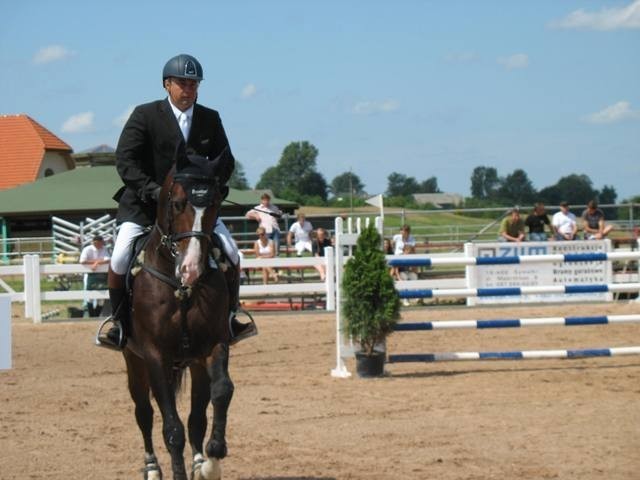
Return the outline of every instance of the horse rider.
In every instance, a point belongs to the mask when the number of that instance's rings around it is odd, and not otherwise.
[[[228,140],[218,112],[197,103],[198,86],[203,79],[203,68],[194,56],[181,54],[170,58],[163,68],[162,79],[167,95],[165,99],[137,106],[131,114],[122,131],[116,151],[116,168],[125,185],[113,197],[119,204],[117,219],[121,226],[115,243],[108,273],[108,288],[113,312],[110,329],[98,338],[99,345],[122,349],[126,341],[125,335],[130,309],[125,282],[125,278],[133,253],[133,243],[156,219],[157,203],[161,187],[173,164],[175,153],[179,144],[184,141],[188,150],[213,160],[228,146]],[[257,333],[254,322],[241,323],[234,317],[239,301],[239,256],[237,247],[225,225],[219,218],[214,229],[218,235],[228,258],[235,266],[237,281],[228,282],[232,310],[231,325],[232,343]],[[232,155],[227,155],[228,161],[219,166],[218,175],[222,184],[226,183],[233,172],[235,161]]]

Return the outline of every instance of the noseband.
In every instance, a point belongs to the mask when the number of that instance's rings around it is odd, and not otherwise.
[[[177,245],[179,241],[185,238],[197,237],[201,237],[211,241],[211,235],[200,231],[191,231],[176,233],[165,233],[156,221],[155,228],[160,233],[160,245],[168,250],[172,257],[178,257],[178,252]]]

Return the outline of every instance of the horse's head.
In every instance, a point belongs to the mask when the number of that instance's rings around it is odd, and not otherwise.
[[[205,270],[212,234],[221,204],[229,191],[225,184],[227,179],[219,177],[220,166],[225,163],[231,154],[227,147],[214,161],[196,154],[185,152],[182,146],[177,151],[175,164],[163,185],[158,204],[158,225],[162,235],[162,243],[169,248],[175,259],[175,274],[182,284],[188,286],[193,284]]]

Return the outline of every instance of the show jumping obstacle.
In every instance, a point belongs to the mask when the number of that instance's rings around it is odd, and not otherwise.
[[[505,360],[538,359],[575,358],[600,357],[605,357],[629,355],[635,355],[640,354],[640,347],[620,347],[618,348],[590,349],[576,350],[556,350],[522,351],[486,352],[454,352],[423,354],[396,354],[388,356],[387,363],[405,363],[451,361],[476,360]]]
[[[573,358],[631,355],[640,354],[640,346],[628,347],[590,349],[556,350],[509,351],[497,352],[462,352],[393,354],[388,356],[387,363],[427,362],[473,360],[507,360],[528,359]],[[434,322],[402,323],[396,326],[395,331],[416,331],[450,329],[490,329],[513,328],[543,326],[588,326],[640,322],[640,315],[613,315],[609,316],[527,318],[519,319],[438,321]]]
[[[465,257],[425,258],[416,258],[400,259],[396,258],[389,261],[389,265],[395,267],[403,267],[418,266],[429,267],[441,265],[447,265],[451,266],[456,265],[469,266],[492,265],[521,264],[539,263],[560,262],[584,262],[605,261],[628,260],[636,260],[640,259],[640,252],[597,252],[595,253],[553,254],[543,255],[528,255],[497,257]]]
[[[581,262],[609,262],[625,260],[640,260],[640,251],[626,252],[602,252],[505,256],[457,257],[426,257],[422,255],[412,255],[407,258],[391,258],[388,264],[393,267],[474,266],[528,264],[560,262],[564,263]],[[632,355],[640,354],[640,346],[563,350],[538,350],[478,352],[409,353],[388,355],[387,363],[452,361],[467,360],[497,360],[575,358]],[[487,288],[425,289],[404,289],[399,291],[400,298],[456,298],[514,296],[537,294],[576,294],[614,292],[640,292],[640,283],[617,283],[612,284],[578,285],[557,285]],[[441,321],[397,324],[395,331],[419,331],[423,330],[511,328],[542,326],[578,326],[614,324],[640,322],[640,315],[611,315],[613,316],[532,318],[514,319]],[[332,376],[344,378],[350,376],[344,362],[347,357],[353,356],[353,344],[342,333],[340,312],[341,294],[340,274],[344,264],[343,250],[349,250],[356,242],[360,227],[359,222],[355,231],[350,221],[345,227],[341,219],[336,219],[336,252],[340,252],[336,259],[337,291],[336,307],[337,349],[337,366],[331,372]],[[376,219],[377,230],[382,231],[381,220]]]
[[[636,292],[640,291],[640,283],[627,283],[623,284],[589,285],[566,285],[531,287],[482,288],[472,289],[422,289],[400,290],[399,293],[400,298],[415,298],[476,297],[513,296],[517,296],[531,294],[545,294],[549,293],[564,294],[573,294],[596,293],[613,292],[617,293],[624,292]]]

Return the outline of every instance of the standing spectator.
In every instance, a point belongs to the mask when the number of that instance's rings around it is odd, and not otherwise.
[[[304,213],[298,213],[297,217],[297,221],[292,224],[287,235],[287,243],[288,247],[292,247],[292,242],[296,251],[296,255],[300,257],[304,251],[312,252],[312,244],[310,234],[313,229],[312,224],[306,220]]]
[[[250,210],[245,214],[246,218],[259,222],[259,227],[263,227],[269,239],[273,240],[276,257],[279,253],[280,241],[280,229],[278,224],[278,220],[282,215],[282,211],[277,207],[271,203],[271,196],[266,192],[261,195],[261,203]]]
[[[613,228],[613,225],[605,225],[605,217],[603,211],[598,208],[598,203],[594,200],[588,201],[587,208],[583,212],[581,217],[584,235],[584,240],[597,240],[604,239],[610,232]]]
[[[405,245],[411,246],[415,248],[416,244],[416,240],[411,234],[411,227],[406,224],[401,227],[401,233],[394,235],[392,241],[394,253],[395,255],[399,255],[403,254]]]
[[[103,237],[99,235],[95,235],[92,240],[92,243],[84,248],[81,253],[79,263],[88,266],[94,273],[85,273],[83,279],[83,286],[84,290],[99,290],[107,288],[107,273],[98,273],[96,271],[100,265],[108,264],[110,261],[110,256],[105,244]],[[94,298],[90,303],[86,298],[83,304],[83,309],[86,310],[91,317],[98,315],[98,301]]]
[[[264,227],[259,227],[256,231],[258,238],[254,243],[254,249],[255,257],[260,259],[269,258],[275,258],[275,246],[273,241],[267,237]],[[277,272],[271,267],[263,267],[262,270],[263,283],[267,285],[270,274],[276,283],[279,279]]]
[[[312,243],[312,252],[315,257],[324,257],[325,253],[324,251],[326,247],[332,246],[331,239],[327,238],[325,229],[319,227],[316,231],[316,237]],[[316,270],[319,272],[321,281],[324,281],[326,277],[326,268],[324,264],[315,265]]]
[[[556,240],[574,240],[577,233],[577,224],[575,215],[569,211],[569,207],[568,202],[564,201],[560,203],[560,211],[555,213],[552,218],[552,227],[553,227]]]
[[[525,236],[525,224],[520,215],[519,208],[515,207],[511,209],[510,215],[504,217],[500,224],[499,237],[499,241],[514,242],[519,242],[524,240]]]
[[[540,202],[534,204],[534,210],[526,217],[525,224],[529,229],[529,241],[546,241],[548,238],[545,232],[545,224],[553,235],[553,233],[550,220],[546,212],[544,204]]]

